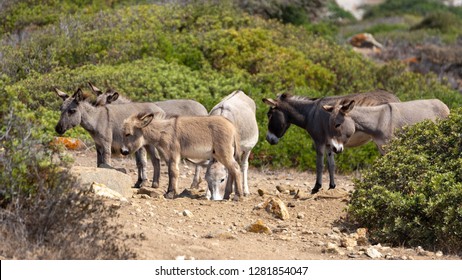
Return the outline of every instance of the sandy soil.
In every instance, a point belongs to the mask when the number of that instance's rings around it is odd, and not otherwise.
[[[356,242],[358,235],[355,228],[345,222],[345,208],[354,187],[350,176],[336,175],[337,189],[332,191],[323,190],[316,196],[310,196],[308,191],[314,183],[315,177],[314,173],[289,170],[273,170],[250,168],[249,175],[251,195],[242,201],[210,201],[205,199],[206,181],[201,182],[201,190],[190,190],[194,168],[185,163],[181,165],[180,192],[184,190],[183,196],[172,200],[166,200],[161,195],[166,190],[168,181],[166,166],[162,164],[161,187],[158,191],[160,197],[154,198],[144,195],[136,194],[137,190],[133,189],[134,197],[128,198],[128,202],[110,201],[113,206],[120,208],[118,221],[127,235],[138,237],[128,243],[137,254],[137,259],[264,259],[281,259],[285,260],[298,259],[308,260],[351,259],[461,259],[456,256],[444,255],[439,252],[426,251],[420,248],[390,247],[385,244],[375,244]],[[261,207],[255,207],[274,196],[279,197],[287,206],[290,218],[283,220]],[[71,152],[75,159],[75,165],[84,166],[96,166],[96,154],[94,150]],[[136,182],[136,176],[134,160],[130,158],[113,158],[112,166],[125,168]],[[259,221],[270,229],[272,233],[253,233],[249,226]],[[379,256],[371,257],[371,251],[379,252]],[[295,198],[295,191],[299,191],[299,198]],[[324,181],[328,182],[326,173]]]

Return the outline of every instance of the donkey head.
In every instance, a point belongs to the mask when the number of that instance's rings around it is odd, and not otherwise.
[[[270,108],[267,114],[268,120],[268,130],[267,134],[266,139],[269,143],[273,145],[278,143],[280,138],[282,138],[291,124],[288,117],[287,110],[284,109],[284,100],[288,96],[284,94],[280,96],[275,100],[270,98],[266,98],[262,99],[263,102],[270,106]]]
[[[208,166],[205,176],[211,196],[211,200],[223,200],[227,183],[228,176],[228,172],[224,165],[219,162],[213,159]]]
[[[164,117],[164,114],[157,112],[156,113],[150,112],[141,112],[143,113],[134,114],[124,120],[122,128],[123,138],[123,144],[120,152],[124,155],[127,155],[136,151],[146,144],[143,135],[142,129],[146,127],[151,123],[153,119],[159,119]]]
[[[332,149],[335,153],[339,153],[343,151],[344,146],[355,132],[355,124],[353,120],[349,115],[349,112],[354,109],[355,104],[355,100],[343,100],[334,106],[328,105],[324,105],[322,108],[330,114],[329,119],[329,126],[328,131],[329,137],[327,145],[332,147]]]
[[[119,93],[112,89],[107,89],[105,93],[90,82],[88,82],[88,84],[93,93],[97,96],[96,100],[94,104],[96,107],[101,106],[115,102],[119,97]]]
[[[82,102],[87,98],[79,87],[76,92],[71,96],[69,96],[65,93],[55,88],[55,91],[57,94],[63,101],[62,105],[60,107],[61,114],[60,119],[58,123],[55,128],[55,131],[59,134],[64,134],[68,130],[80,124],[81,122],[81,112],[79,106],[80,102]]]

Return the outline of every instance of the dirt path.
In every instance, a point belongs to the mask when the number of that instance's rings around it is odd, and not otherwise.
[[[174,259],[179,258],[204,260],[205,259],[307,259],[437,259],[458,259],[458,256],[448,256],[415,248],[391,248],[384,245],[367,243],[356,233],[356,229],[348,228],[343,220],[349,196],[354,187],[350,177],[337,175],[337,189],[333,191],[322,190],[317,197],[311,197],[306,191],[313,186],[315,179],[314,174],[289,170],[262,170],[251,168],[249,174],[251,196],[240,202],[226,201],[209,201],[204,198],[205,190],[185,191],[185,196],[172,200],[167,200],[162,197],[156,198],[136,194],[125,203],[115,201],[109,202],[119,208],[120,216],[118,220],[128,235],[139,237],[137,241],[130,241],[129,245],[135,250],[138,259]],[[280,198],[287,206],[290,218],[283,220],[262,208],[256,207],[274,196]],[[76,166],[96,166],[96,155],[93,150],[82,152],[73,152]],[[181,164],[180,191],[188,188],[191,182],[194,169],[186,164]],[[117,167],[125,167],[135,183],[136,177],[134,160],[126,158],[113,158],[113,165]],[[255,224],[258,220],[272,232],[268,234],[251,232],[250,225]],[[162,164],[161,187],[160,193],[165,191],[168,180],[166,167]],[[294,194],[299,189],[301,198],[294,198]],[[207,183],[201,182],[201,186],[204,190]],[[380,254],[371,258],[376,251]],[[265,193],[260,196],[258,191]]]

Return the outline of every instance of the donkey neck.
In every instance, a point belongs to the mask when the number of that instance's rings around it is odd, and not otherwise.
[[[374,134],[378,132],[383,126],[388,124],[387,116],[391,109],[388,103],[383,105],[375,106],[355,107],[349,114],[355,123],[356,130],[364,132],[368,134]]]
[[[311,100],[287,100],[286,104],[284,107],[286,114],[287,112],[288,120],[290,123],[305,129],[308,119],[307,115],[312,114],[313,110],[316,106],[316,102]]]
[[[154,119],[149,125],[144,128],[142,128],[143,135],[149,136],[148,137],[144,137],[149,141],[156,142],[160,141],[168,135],[170,136],[174,134],[176,128],[177,117],[171,117],[173,118],[165,119]]]
[[[104,106],[100,107],[96,107],[92,106],[89,102],[84,101],[79,104],[81,116],[81,125],[83,128],[91,133],[96,133],[98,124],[101,124],[102,120],[104,120],[101,116],[103,113],[107,115],[108,113],[108,109]]]

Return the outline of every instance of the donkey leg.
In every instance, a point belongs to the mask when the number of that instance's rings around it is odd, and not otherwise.
[[[168,161],[168,171],[169,179],[168,190],[166,194],[165,193],[165,198],[172,199],[178,194],[177,187],[178,183],[179,171],[179,166],[180,159],[179,155],[176,157],[174,157]]]
[[[314,187],[311,192],[313,194],[317,193],[322,186],[322,177],[323,169],[324,161],[323,163],[324,157],[324,155],[325,145],[322,145],[316,144],[316,182]]]
[[[152,185],[150,185],[154,188],[159,188],[160,170],[160,157],[158,154],[157,149],[151,145],[149,145],[144,148],[146,148],[152,163],[153,167],[153,174]]]
[[[97,145],[97,161],[99,161],[96,165],[100,168],[114,169],[118,170],[117,169],[111,166],[111,144],[109,143],[104,143],[103,145],[99,145],[99,148]]]
[[[228,176],[225,188],[225,191],[223,197],[224,200],[229,200],[230,196],[233,191],[233,183],[234,183],[232,178],[229,174],[229,170],[228,172]]]
[[[247,178],[248,173],[248,169],[249,165],[248,161],[250,154],[250,150],[244,152],[241,163],[241,167],[243,180],[244,193],[244,197],[245,196],[251,195],[250,194],[248,183],[248,176]]]
[[[231,160],[225,162],[221,162],[228,170],[229,175],[234,183],[235,185],[235,194],[233,199],[234,201],[238,201],[243,195],[242,177],[239,164],[236,162],[234,158],[231,158]]]
[[[193,181],[191,184],[191,188],[199,188],[199,184],[200,184],[202,180],[201,179],[201,172],[202,168],[200,164],[195,164],[195,172],[194,176]]]
[[[140,149],[135,152],[135,158],[138,171],[138,179],[134,186],[135,188],[139,188],[144,186],[148,183],[146,167],[147,163],[146,154],[146,149],[142,146]]]
[[[334,179],[335,167],[334,154],[332,150],[333,149],[328,149],[327,154],[327,159],[330,182],[329,185],[329,189],[333,189],[336,187]]]
[[[97,167],[101,167],[99,166],[103,164],[103,147],[100,145],[96,144],[97,160]]]

